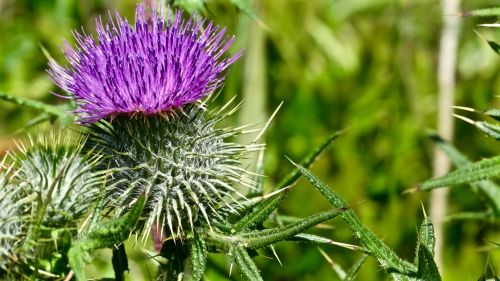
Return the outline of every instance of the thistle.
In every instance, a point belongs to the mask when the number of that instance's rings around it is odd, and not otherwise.
[[[209,111],[201,100],[210,95],[222,85],[225,69],[239,57],[240,53],[230,57],[225,54],[234,39],[225,35],[225,29],[192,17],[184,21],[180,11],[168,15],[166,20],[157,9],[146,12],[143,4],[136,7],[135,28],[131,26],[117,14],[104,26],[101,20],[97,21],[97,42],[90,36],[74,33],[79,46],[75,50],[66,44],[65,51],[71,66],[65,69],[51,60],[49,72],[54,82],[69,93],[68,97],[75,100],[78,105],[76,112],[80,117],[79,122],[88,125],[92,133],[87,146],[95,147],[108,157],[101,169],[111,171],[107,194],[107,206],[112,206],[118,216],[123,215],[137,200],[144,193],[147,199],[144,214],[146,218],[138,227],[147,235],[153,223],[159,224],[161,232],[166,231],[175,237],[182,234],[186,226],[193,229],[198,218],[202,216],[209,225],[218,207],[232,201],[238,192],[236,183],[251,186],[252,182],[245,177],[246,171],[239,166],[239,161],[245,154],[261,147],[256,144],[246,146],[228,142],[229,138],[241,133],[241,129],[220,129],[217,124],[235,111],[225,106],[220,110]]]

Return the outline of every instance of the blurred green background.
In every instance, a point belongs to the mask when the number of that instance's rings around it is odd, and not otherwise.
[[[250,0],[255,19],[239,11],[227,0],[208,0],[203,15],[228,28],[229,32],[236,35],[234,50],[245,48],[245,55],[230,69],[221,102],[235,95],[246,102],[234,123],[263,122],[282,100],[283,105],[266,135],[266,185],[270,190],[292,167],[285,156],[298,161],[332,132],[347,127],[351,127],[314,166],[313,171],[344,197],[365,223],[402,257],[412,260],[416,242],[416,231],[422,219],[421,203],[427,207],[428,193],[401,195],[402,191],[430,177],[433,145],[426,137],[426,130],[436,128],[437,102],[436,74],[442,17],[438,0]],[[65,62],[60,47],[65,37],[72,43],[71,31],[82,27],[88,31],[93,30],[95,17],[115,8],[132,21],[136,1],[74,1],[66,0],[40,1],[0,0],[0,91],[55,104],[63,102],[49,92],[61,93],[46,76],[47,60],[42,49],[61,62]],[[499,106],[495,95],[500,91],[499,58],[475,32],[487,38],[500,40],[498,31],[478,27],[477,23],[492,22],[496,20],[464,18],[462,22],[458,58],[456,104],[481,109]],[[500,243],[500,229],[498,223],[478,221],[451,221],[446,223],[444,266],[441,270],[444,280],[477,280],[489,265],[500,275],[500,252],[492,250],[489,241]],[[270,251],[256,258],[265,280],[337,280],[335,273],[314,245],[281,243],[276,248],[283,265],[277,262]],[[14,147],[15,132],[41,113],[0,101],[0,155]],[[327,201],[302,180],[292,191],[279,210],[285,215],[304,216],[330,208]],[[499,153],[498,145],[457,118],[455,144],[471,158],[476,160]],[[484,203],[467,185],[451,190],[449,213],[484,209]],[[154,272],[154,261],[142,252],[132,252],[131,280],[148,280],[148,271]],[[347,269],[360,255],[338,247],[320,246],[337,263]],[[333,228],[315,231],[340,242],[355,243],[342,221],[333,220]],[[387,279],[374,260],[370,258],[359,273],[358,280],[383,280]],[[214,257],[216,265],[207,274],[207,280],[227,280],[230,262],[222,257]],[[462,2],[462,11],[499,5],[498,1],[470,0]],[[88,270],[105,270],[108,253],[104,252]],[[135,265],[145,259],[150,259],[148,268]],[[240,279],[239,272],[234,272],[229,279]],[[191,0],[184,0],[177,3],[188,5]]]

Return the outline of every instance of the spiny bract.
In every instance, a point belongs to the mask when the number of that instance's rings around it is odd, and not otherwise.
[[[209,225],[212,216],[221,205],[228,205],[228,200],[234,200],[233,195],[244,196],[235,189],[236,184],[253,185],[246,176],[246,172],[239,164],[239,159],[249,152],[261,148],[257,143],[244,146],[226,140],[240,133],[242,129],[222,129],[216,127],[217,123],[235,111],[207,112],[201,104],[193,104],[170,112],[166,115],[129,117],[119,116],[111,122],[103,121],[92,126],[92,137],[88,139],[109,157],[104,165],[110,170],[113,184],[108,189],[108,200],[121,214],[127,209],[122,206],[129,206],[135,202],[139,195],[143,194],[147,196],[146,214],[147,218],[140,226],[146,235],[154,222],[160,225],[162,231],[166,230],[171,235],[181,234],[185,225],[193,229],[193,224],[200,215]]]

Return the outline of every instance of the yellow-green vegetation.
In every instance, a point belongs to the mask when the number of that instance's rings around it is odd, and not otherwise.
[[[415,252],[427,254],[423,247],[421,225],[424,220],[422,205],[427,208],[429,192],[403,193],[432,177],[432,154],[435,144],[428,136],[428,130],[436,128],[437,102],[437,65],[442,16],[439,1],[431,0],[313,0],[192,0],[172,1],[187,11],[197,11],[216,23],[227,27],[236,37],[234,49],[244,48],[244,56],[230,68],[220,97],[213,102],[223,104],[234,96],[245,99],[242,109],[223,122],[243,123],[264,120],[284,101],[265,135],[264,190],[274,188],[294,167],[287,158],[300,160],[337,130],[348,128],[311,168],[315,177],[302,170],[312,180],[325,182],[346,201],[362,223],[393,250],[387,259],[397,267],[406,263],[396,259],[414,260]],[[70,0],[30,1],[2,0],[0,6],[0,157],[16,147],[14,140],[27,128],[52,119],[63,125],[70,122],[57,108],[64,103],[49,92],[61,93],[49,80],[46,73],[48,59],[52,57],[59,62],[65,62],[61,51],[62,37],[71,39],[71,30],[94,30],[96,16],[115,10],[132,20],[136,1],[82,1]],[[449,217],[445,217],[444,262],[440,272],[443,280],[478,280],[487,270],[500,275],[500,234],[498,217],[459,216],[483,211],[488,201],[468,185],[462,184],[450,189]],[[478,27],[486,18],[462,17],[458,56],[456,104],[478,109],[498,108],[500,84],[499,58],[484,39],[500,41],[499,29]],[[335,270],[337,264],[346,270],[365,257],[361,253],[326,243],[317,246],[301,243],[281,243],[253,258],[265,280],[340,280]],[[454,154],[456,166],[498,155],[498,142],[456,118],[455,146],[462,154],[440,141],[435,142]],[[293,224],[295,217],[307,217],[333,207],[308,181],[301,179],[280,202],[280,219]],[[155,275],[153,245],[147,245],[151,250],[139,250],[132,238],[126,244],[129,260],[128,280],[152,280]],[[243,278],[236,266],[228,278],[231,262],[222,255],[210,255],[206,267],[205,280],[239,280]],[[321,224],[310,232],[341,242],[360,245],[346,226],[347,220],[337,219]],[[86,269],[88,277],[113,276],[110,253],[102,251]],[[358,272],[357,280],[387,280],[387,276],[375,259],[369,257]],[[20,107],[4,101],[3,93],[16,97],[46,102],[55,106],[39,110],[34,106]],[[463,1],[461,9],[467,11],[499,5],[493,0]],[[249,254],[234,250],[235,259],[245,262]],[[498,164],[498,157],[488,161]],[[247,99],[263,101],[256,104]],[[283,227],[268,223],[268,227]]]

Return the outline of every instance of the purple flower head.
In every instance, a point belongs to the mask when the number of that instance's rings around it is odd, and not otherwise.
[[[231,64],[239,58],[241,53],[229,57],[225,54],[235,39],[224,34],[227,29],[215,26],[210,22],[204,27],[204,20],[192,17],[183,21],[181,11],[176,11],[174,17],[169,13],[166,20],[162,13],[151,8],[151,12],[146,12],[143,3],[136,6],[135,24],[134,28],[116,12],[115,21],[111,17],[105,26],[99,17],[97,23],[97,40],[87,34],[73,32],[78,45],[73,49],[66,40],[63,50],[69,62],[70,67],[62,67],[52,60],[49,63],[49,75],[53,82],[70,94],[69,98],[76,100],[81,123],[92,123],[104,118],[120,114],[132,115],[138,113],[149,115],[157,114],[199,100],[221,86],[224,78],[223,72]]]

